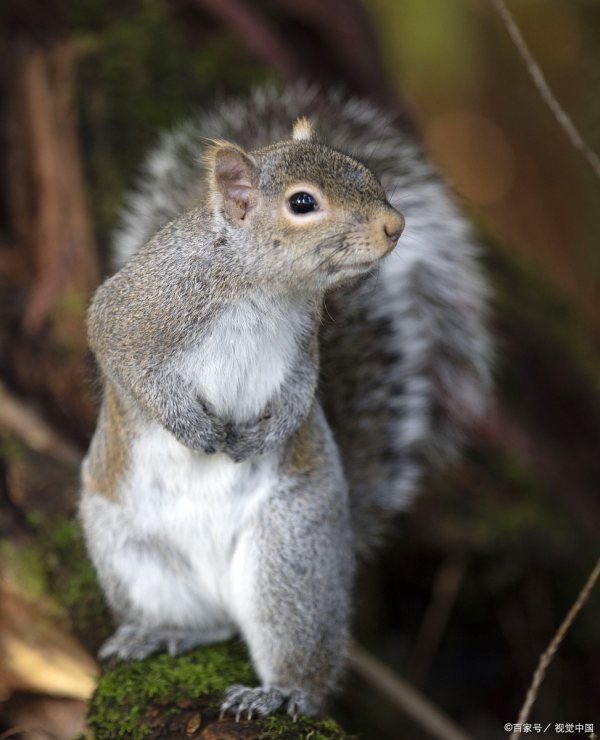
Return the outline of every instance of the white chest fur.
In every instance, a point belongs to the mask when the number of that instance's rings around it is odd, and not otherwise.
[[[197,347],[188,351],[184,360],[184,374],[196,391],[214,407],[218,415],[238,422],[249,421],[260,415],[270,399],[281,386],[287,373],[296,360],[306,320],[306,308],[288,301],[275,304],[263,298],[230,306],[215,320],[210,332]]]
[[[156,425],[144,433],[134,446],[131,471],[121,497],[120,525],[124,530],[124,536],[134,547],[135,563],[123,561],[119,566],[122,579],[129,581],[129,589],[138,607],[151,619],[173,625],[205,627],[227,621],[235,610],[231,604],[236,586],[232,579],[231,564],[243,534],[248,524],[273,491],[277,483],[278,457],[275,453],[237,464],[224,454],[208,455],[193,452],[178,443],[172,435]]]

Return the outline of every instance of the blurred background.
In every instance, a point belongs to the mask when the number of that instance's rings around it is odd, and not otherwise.
[[[35,726],[47,733],[26,737],[68,738],[80,731],[96,665],[91,656],[109,622],[90,616],[101,610],[89,571],[73,576],[73,560],[83,558],[77,528],[70,520],[76,497],[78,460],[92,433],[99,398],[84,333],[84,312],[94,288],[110,272],[109,247],[124,192],[133,185],[142,158],[164,129],[225,95],[243,93],[258,83],[302,78],[371,98],[413,130],[473,221],[484,246],[483,265],[493,288],[493,326],[497,349],[497,400],[459,466],[429,480],[411,513],[399,520],[396,538],[360,578],[356,624],[357,641],[429,697],[475,738],[505,738],[504,723],[515,721],[537,660],[581,588],[600,550],[600,180],[570,143],[539,95],[490,0],[35,0],[3,0],[0,9],[0,582],[0,733]],[[512,0],[509,6],[555,94],[592,148],[600,152],[600,5],[594,0]],[[572,627],[549,671],[532,716],[539,723],[600,723],[600,597],[596,591]],[[351,673],[332,712],[347,730],[382,739],[431,737],[363,679]]]

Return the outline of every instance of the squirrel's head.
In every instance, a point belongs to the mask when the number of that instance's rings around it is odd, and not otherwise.
[[[253,264],[259,259],[262,273],[274,279],[293,279],[325,288],[368,272],[383,257],[393,250],[404,226],[404,219],[390,204],[382,187],[375,175],[359,161],[318,141],[307,119],[300,119],[294,126],[292,139],[250,152],[226,141],[213,141],[205,154],[211,208],[219,229],[226,231],[227,241]]]

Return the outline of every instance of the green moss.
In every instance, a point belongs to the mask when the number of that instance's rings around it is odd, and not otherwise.
[[[218,718],[220,698],[225,688],[233,683],[255,683],[245,647],[239,642],[228,642],[195,650],[186,655],[175,658],[162,654],[142,661],[118,664],[103,676],[91,701],[87,724],[93,732],[95,740],[140,740],[154,734],[158,714],[161,731],[166,718],[194,707],[194,699],[205,723],[214,721]],[[301,717],[295,722],[285,713],[257,721],[261,740],[301,739],[312,740],[335,740],[347,737],[335,722],[329,719],[319,721]]]
[[[291,722],[287,716],[281,715],[275,715],[260,720],[259,725],[263,731],[259,740],[341,740],[349,737],[334,720],[328,719],[317,721],[302,716],[295,722]]]
[[[41,512],[29,512],[27,519],[29,525],[37,528],[37,539],[20,544],[7,540],[0,542],[0,562],[10,568],[11,576],[19,585],[21,595],[26,597],[33,603],[45,601],[53,613],[68,618],[75,625],[87,625],[95,633],[104,622],[109,629],[108,616],[92,565],[87,556],[80,526],[76,521],[63,519],[50,524]],[[46,602],[49,595],[52,603]]]
[[[57,523],[50,533],[50,540],[48,545],[51,549],[57,566],[63,566],[66,571],[60,582],[56,584],[59,600],[68,608],[74,607],[81,602],[82,598],[89,596],[91,591],[96,596],[100,596],[99,587],[92,564],[87,555],[82,531],[78,522],[74,520],[64,520]]]
[[[43,561],[37,550],[18,546],[9,540],[0,542],[0,563],[5,564],[5,568],[9,565],[12,578],[19,586],[21,595],[27,597],[33,604],[48,592],[46,573]]]
[[[175,658],[162,654],[140,661],[119,664],[106,673],[101,679],[90,705],[88,725],[94,732],[97,740],[128,738],[135,740],[146,737],[152,729],[144,719],[151,705],[167,705],[176,703],[178,699],[192,699],[207,695],[217,696],[232,682],[252,682],[252,675],[244,648],[240,643],[225,643],[193,651],[186,655]]]
[[[19,460],[23,457],[24,449],[22,444],[17,440],[11,437],[2,437],[0,440],[0,457],[9,462],[14,462]]]
[[[111,629],[111,619],[92,564],[87,554],[81,527],[75,519],[62,519],[52,523],[46,531],[41,534],[42,543],[40,548],[43,556],[52,594],[57,601],[69,614],[74,632],[93,652],[109,634]]]

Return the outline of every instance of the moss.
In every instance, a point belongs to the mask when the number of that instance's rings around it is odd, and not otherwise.
[[[57,563],[65,569],[64,577],[56,585],[58,589],[57,594],[60,601],[68,608],[72,608],[81,603],[82,599],[92,597],[98,601],[103,601],[99,586],[93,566],[87,555],[82,531],[78,522],[74,520],[64,520],[57,523],[51,532],[49,545],[52,549]]]
[[[34,603],[44,601],[50,596],[53,604],[47,604],[55,615],[71,616],[71,622],[78,622],[92,602],[97,606],[92,610],[95,616],[93,630],[97,630],[101,621],[106,621],[107,614],[93,568],[86,554],[81,530],[77,522],[62,519],[50,524],[41,511],[28,512],[27,520],[28,525],[37,529],[37,540],[25,541],[20,544],[7,540],[0,542],[0,563],[8,568],[12,579],[19,584],[20,593]],[[71,613],[76,610],[76,619]]]
[[[8,462],[14,462],[19,460],[23,457],[24,449],[23,445],[17,440],[11,437],[2,437],[0,440],[0,457]]]
[[[26,598],[33,603],[41,600],[48,592],[47,574],[42,557],[37,549],[28,547],[20,547],[10,540],[0,541],[0,562],[8,572],[11,580],[19,584],[20,595]]]
[[[291,722],[287,716],[276,715],[262,719],[258,723],[261,728],[260,740],[306,740],[336,740],[346,738],[350,738],[334,720],[328,719],[317,721],[304,717],[298,718],[297,722]]]
[[[175,658],[165,655],[157,655],[142,661],[119,664],[106,673],[101,679],[90,705],[88,724],[98,740],[113,738],[145,738],[151,733],[151,725],[144,720],[151,705],[169,705],[180,699],[198,698],[204,695],[218,694],[228,685],[235,682],[251,681],[251,672],[241,645],[228,643],[209,647]]]
[[[102,677],[90,705],[88,724],[96,740],[139,740],[160,735],[168,724],[171,732],[175,726],[186,727],[186,717],[200,713],[201,725],[197,728],[200,734],[207,725],[218,721],[220,697],[225,688],[233,683],[255,683],[245,647],[239,642],[228,642],[195,650],[186,655],[175,658],[165,655],[154,656],[143,661],[118,664]],[[254,722],[257,734],[251,736],[265,740],[303,738],[314,740],[337,739],[347,737],[333,720],[315,720],[300,718],[295,722],[284,713]]]
[[[92,564],[87,554],[81,527],[75,519],[59,519],[40,532],[41,538],[40,552],[44,560],[50,589],[54,598],[68,613],[75,633],[93,653],[105,638],[109,635],[111,628],[111,619]]]

